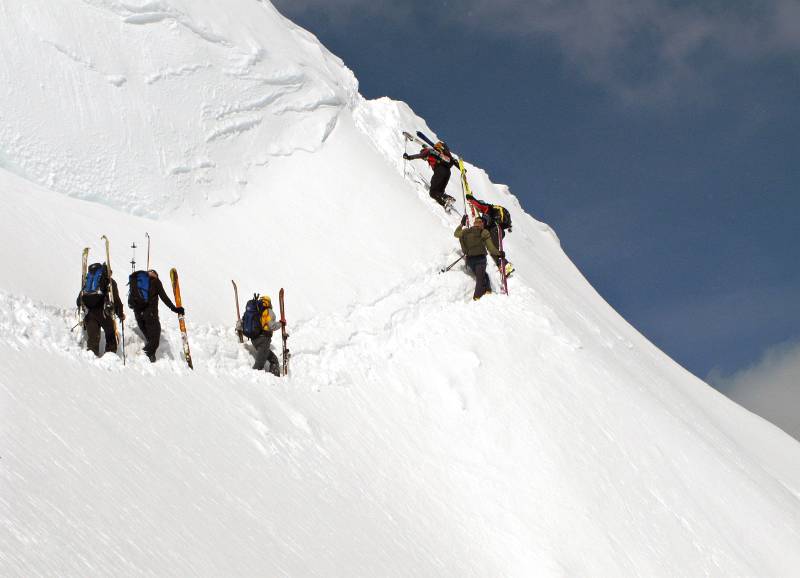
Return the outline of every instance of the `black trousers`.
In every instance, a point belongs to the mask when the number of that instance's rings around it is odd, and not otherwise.
[[[277,357],[270,347],[273,333],[267,330],[257,337],[251,340],[253,346],[255,350],[255,361],[253,367],[256,370],[264,370],[267,362],[269,362],[268,370],[276,376],[280,376],[280,363]]]
[[[145,339],[144,351],[149,357],[154,356],[160,344],[161,326],[157,311],[154,314],[151,310],[147,309],[142,311],[135,311],[135,316],[137,324]]]
[[[442,206],[445,206],[448,195],[445,194],[445,190],[450,178],[450,169],[449,166],[446,170],[442,168],[435,169],[431,180],[431,184],[429,192],[430,197]]]
[[[87,336],[87,349],[93,352],[96,356],[100,356],[99,348],[101,328],[105,334],[105,352],[116,352],[117,348],[117,342],[112,315],[105,315],[103,307],[88,310],[84,319],[84,326]]]
[[[476,256],[466,256],[466,262],[467,266],[475,276],[476,280],[475,290],[473,295],[473,299],[478,299],[484,295],[487,291],[490,291],[490,284],[488,275],[486,272],[487,261],[485,255],[480,255]]]

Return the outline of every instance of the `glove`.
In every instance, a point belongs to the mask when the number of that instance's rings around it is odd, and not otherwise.
[[[242,322],[240,318],[239,320],[237,320],[235,327],[235,329],[237,333],[241,333],[243,330]]]
[[[176,313],[179,315],[184,315],[185,313],[185,309],[182,307],[176,307],[175,312]]]
[[[409,156],[406,152],[405,154],[404,152],[403,157],[405,160],[409,160]]]
[[[466,214],[462,216],[461,223],[462,226],[466,225],[467,220],[467,216]]]

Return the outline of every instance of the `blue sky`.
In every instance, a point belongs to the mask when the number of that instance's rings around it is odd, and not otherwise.
[[[405,101],[458,153],[488,171],[494,181],[508,184],[529,212],[554,227],[567,253],[602,295],[635,326],[680,363],[702,378],[713,376],[723,390],[728,377],[758,364],[770,349],[800,341],[800,158],[800,1],[690,0],[480,0],[446,1],[275,0],[277,9],[315,34],[354,71],[367,98],[385,96]]]

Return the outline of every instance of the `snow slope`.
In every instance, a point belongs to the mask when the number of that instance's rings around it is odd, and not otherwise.
[[[351,72],[309,34],[284,19],[266,2],[1,0],[0,22],[0,258],[6,265],[0,286],[0,574],[7,576],[203,575],[334,576],[470,576],[681,575],[792,576],[800,566],[800,444],[723,397],[659,352],[612,310],[573,267],[550,229],[523,212],[514,196],[469,164],[470,181],[477,194],[511,208],[515,227],[506,244],[519,273],[510,281],[510,295],[470,301],[472,281],[462,270],[437,271],[456,257],[455,222],[432,203],[421,183],[430,173],[421,163],[403,166],[401,130],[431,129],[405,105],[386,99],[363,101]],[[80,250],[87,245],[101,259],[100,234],[109,234],[118,279],[127,271],[132,240],[142,247],[146,231],[153,237],[153,265],[164,275],[172,265],[180,270],[195,370],[184,367],[175,319],[162,307],[163,340],[156,365],[143,360],[141,336],[127,323],[128,365],[112,354],[98,360],[84,350],[74,326]],[[249,350],[235,339],[231,278],[244,294],[286,290],[293,374],[286,380],[251,371]],[[456,177],[451,179],[451,194],[461,197]]]

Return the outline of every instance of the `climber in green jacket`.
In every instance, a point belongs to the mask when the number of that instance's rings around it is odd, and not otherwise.
[[[499,251],[493,242],[489,233],[485,228],[485,221],[483,216],[476,217],[474,225],[465,229],[466,219],[466,214],[462,219],[461,223],[454,232],[454,236],[459,239],[466,258],[466,264],[476,277],[476,285],[472,300],[477,300],[487,293],[491,293],[489,278],[486,269],[487,263],[486,258],[487,252],[494,257],[505,258],[503,252]]]

